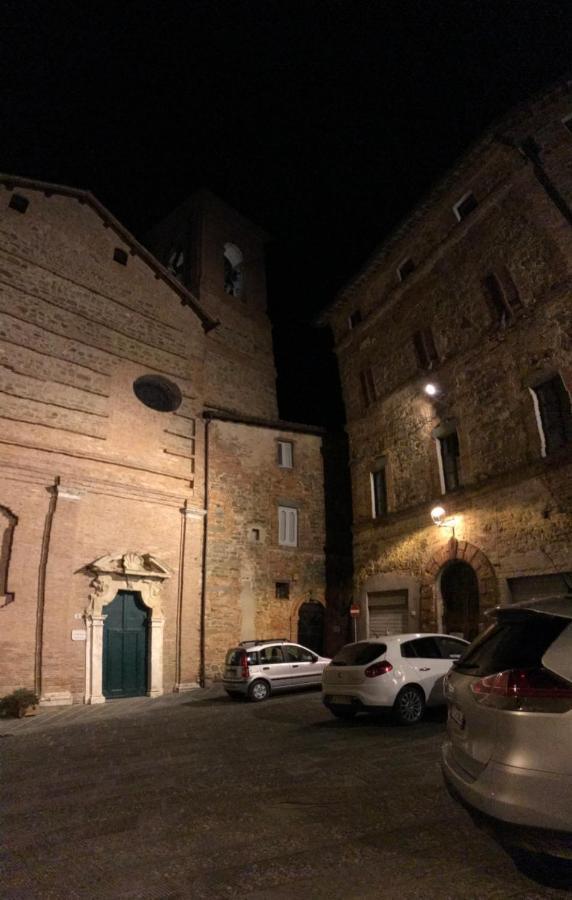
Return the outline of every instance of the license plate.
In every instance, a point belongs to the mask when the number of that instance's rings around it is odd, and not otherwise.
[[[330,698],[330,702],[334,704],[351,704],[352,702],[351,697],[340,695],[335,695]]]
[[[460,728],[464,728],[465,724],[465,718],[463,712],[457,707],[452,705],[449,709],[449,716]]]

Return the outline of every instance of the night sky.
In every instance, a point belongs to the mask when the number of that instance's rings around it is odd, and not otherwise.
[[[275,328],[281,413],[284,418],[330,424],[342,417],[327,335],[309,328],[308,323],[424,193],[493,120],[517,102],[572,70],[572,2],[568,0],[396,0],[202,0],[72,0],[3,0],[0,36],[0,170],[89,189],[138,237],[199,186],[207,186],[273,234],[269,255],[269,305]]]

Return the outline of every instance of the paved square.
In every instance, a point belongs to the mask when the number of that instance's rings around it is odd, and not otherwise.
[[[510,857],[451,800],[443,787],[438,761],[444,725],[441,713],[412,729],[397,728],[388,720],[338,723],[322,708],[318,692],[281,696],[259,705],[229,701],[217,688],[192,694],[114,702],[101,707],[77,707],[43,712],[34,719],[1,721],[3,867],[2,898],[257,898],[394,898],[496,900],[571,897],[566,889],[544,887],[518,871]]]

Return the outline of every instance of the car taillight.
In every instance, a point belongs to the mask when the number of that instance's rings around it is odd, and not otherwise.
[[[365,675],[370,678],[379,676],[387,673],[392,671],[393,667],[389,661],[384,660],[380,662],[372,664],[365,669]]]
[[[250,676],[248,661],[248,657],[247,654],[243,654],[241,661],[241,674],[242,678],[249,678]]]
[[[572,709],[572,684],[561,679],[541,667],[530,669],[518,669],[506,670],[483,678],[471,684],[471,690],[476,701],[483,705],[501,709],[531,712],[566,712]]]

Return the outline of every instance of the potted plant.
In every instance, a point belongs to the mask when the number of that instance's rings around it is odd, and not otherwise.
[[[31,690],[24,688],[20,688],[7,695],[0,700],[0,709],[3,715],[8,716],[21,718],[25,716],[35,715],[37,711],[39,700],[36,694]]]

